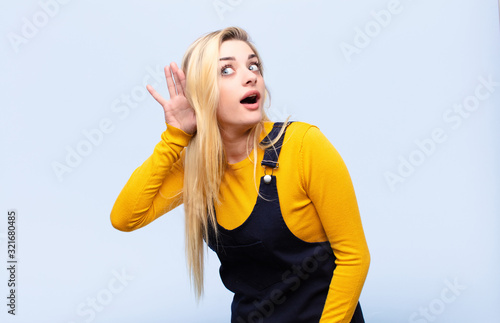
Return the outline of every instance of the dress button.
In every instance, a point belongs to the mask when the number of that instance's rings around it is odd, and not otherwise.
[[[271,175],[265,175],[264,177],[264,181],[267,185],[268,184],[270,183],[272,178],[271,179]]]

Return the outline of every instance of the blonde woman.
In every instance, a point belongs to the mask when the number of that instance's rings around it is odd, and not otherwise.
[[[370,258],[350,177],[342,159],[326,137],[314,126],[300,122],[272,124],[264,113],[263,105],[268,97],[264,81],[261,57],[243,29],[231,27],[202,36],[187,49],[180,69],[173,63],[164,68],[170,100],[166,100],[148,84],[147,89],[164,109],[166,128],[152,155],[134,172],[116,200],[111,215],[112,225],[119,230],[130,231],[143,227],[180,204],[184,203],[186,222],[186,253],[189,271],[198,298],[203,291],[204,242],[216,252],[221,262],[220,275],[225,286],[234,293],[231,322],[365,322],[358,301],[368,270]]]

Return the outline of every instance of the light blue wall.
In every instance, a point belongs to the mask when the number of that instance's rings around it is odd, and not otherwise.
[[[229,322],[231,296],[220,283],[217,257],[210,253],[206,276],[206,297],[197,307],[185,271],[182,207],[133,234],[113,230],[108,217],[115,199],[131,174],[151,153],[165,126],[161,108],[145,91],[145,79],[168,98],[161,67],[172,61],[179,62],[188,45],[201,34],[234,24],[247,29],[264,59],[266,82],[273,96],[269,114],[275,119],[291,118],[318,125],[343,156],[352,176],[373,261],[361,298],[366,322],[494,322],[500,315],[500,220],[499,128],[500,114],[500,50],[498,3],[492,0],[429,1],[260,1],[238,0],[167,1],[67,1],[45,0],[2,3],[0,14],[0,88],[1,104],[0,127],[0,258],[7,267],[7,210],[18,209],[17,317],[8,314],[6,305],[0,305],[1,322]],[[8,271],[0,271],[0,295],[8,296]],[[53,165],[65,165],[67,172],[58,175]],[[79,151],[87,156],[70,156]]]

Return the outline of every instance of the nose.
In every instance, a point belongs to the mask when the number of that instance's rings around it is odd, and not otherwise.
[[[256,84],[257,80],[257,76],[254,72],[247,69],[243,77],[243,83],[246,85],[251,85]]]

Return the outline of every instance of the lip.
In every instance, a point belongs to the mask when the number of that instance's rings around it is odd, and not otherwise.
[[[241,104],[246,108],[251,110],[258,109],[259,107],[259,103],[261,96],[258,90],[252,90],[245,93],[245,94],[240,100],[240,104]],[[252,95],[256,95],[256,102],[251,104],[247,103],[241,103],[241,99],[242,100]]]

